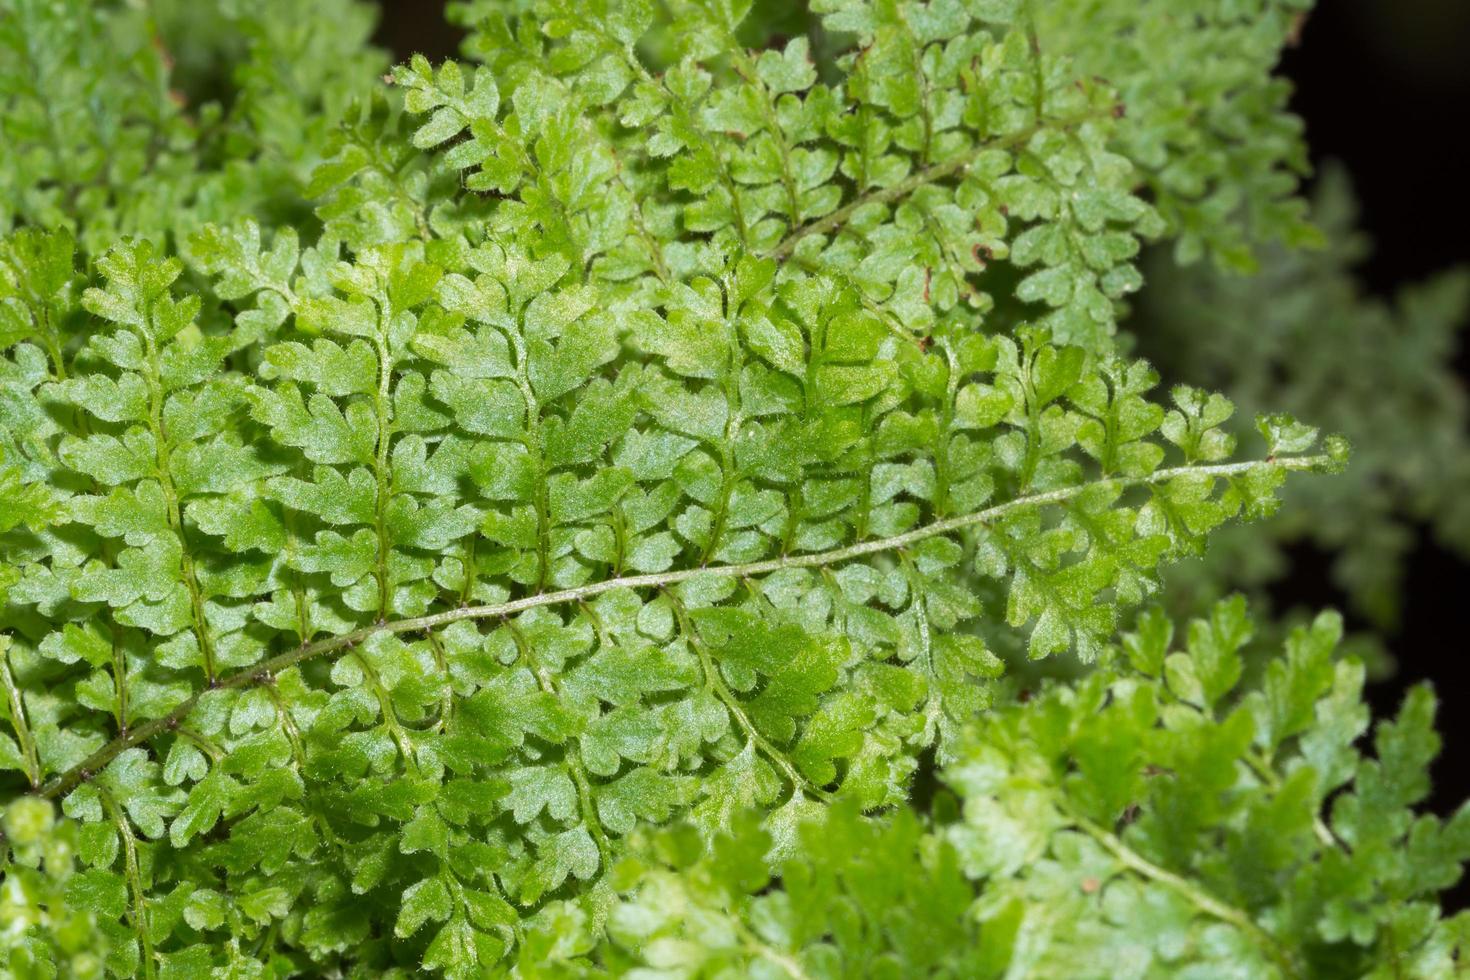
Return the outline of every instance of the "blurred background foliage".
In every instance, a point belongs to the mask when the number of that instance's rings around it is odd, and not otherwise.
[[[1401,624],[1406,566],[1418,544],[1421,526],[1442,547],[1458,557],[1470,557],[1470,498],[1461,489],[1470,479],[1470,437],[1465,393],[1452,361],[1470,308],[1470,269],[1458,268],[1401,286],[1390,300],[1366,291],[1354,273],[1372,258],[1372,241],[1361,229],[1349,177],[1343,167],[1333,164],[1318,179],[1313,216],[1328,244],[1313,250],[1266,249],[1258,275],[1232,276],[1199,264],[1183,268],[1163,253],[1151,255],[1147,281],[1130,325],[1139,352],[1153,362],[1166,379],[1226,391],[1237,404],[1236,428],[1245,433],[1255,415],[1273,405],[1350,437],[1357,451],[1346,475],[1292,488],[1282,512],[1268,525],[1270,533],[1222,534],[1204,559],[1179,569],[1180,595],[1209,602],[1222,587],[1264,592],[1296,572],[1291,548],[1305,544],[1327,560],[1333,586],[1342,591],[1350,610],[1372,626],[1393,633]]]

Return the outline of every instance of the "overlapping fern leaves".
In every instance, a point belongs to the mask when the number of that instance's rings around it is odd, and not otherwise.
[[[121,236],[184,236],[208,221],[231,221],[244,212],[287,224],[309,216],[300,195],[320,158],[322,142],[338,127],[348,105],[369,93],[388,59],[364,43],[371,29],[372,11],[354,0],[331,0],[306,6],[290,0],[249,0],[243,3],[196,4],[185,0],[157,0],[144,4],[9,0],[0,7],[0,230],[25,225],[69,229],[95,259]]]
[[[179,267],[144,244],[121,245],[101,261],[104,281],[81,302],[103,323],[60,374],[28,343],[16,359],[39,366],[32,398],[53,408],[24,441],[47,468],[53,525],[16,540],[10,661],[25,680],[34,766],[26,774],[43,795],[65,797],[69,814],[156,842],[154,877],[228,819],[218,850],[227,877],[271,869],[248,857],[264,834],[301,895],[300,862],[336,868],[352,886],[339,909],[318,892],[306,921],[359,917],[356,891],[461,887],[532,904],[569,880],[595,881],[637,820],[682,814],[712,832],[752,805],[783,827],[834,797],[869,809],[900,803],[916,756],[969,718],[1002,665],[960,626],[982,611],[963,584],[970,569],[1009,579],[1008,618],[1030,625],[1034,656],[1076,646],[1086,654],[1110,637],[1120,604],[1148,593],[1153,568],[1223,519],[1265,507],[1286,470],[1328,459],[1283,455],[1262,463],[1215,463],[1219,402],[1179,393],[1171,414],[1143,401],[1148,378],[1122,366],[1091,368],[1079,350],[977,335],[939,338],[928,352],[891,335],[850,290],[815,278],[775,288],[773,262],[739,263],[726,278],[669,286],[658,309],[602,312],[559,255],[537,261],[498,245],[370,247],[331,268],[318,296],[305,275],[292,282],[282,336],[263,341],[257,318],[205,335],[194,322],[199,303],[172,295]],[[368,937],[369,920],[302,937],[319,956]],[[259,358],[258,379],[223,369],[226,356]],[[88,854],[106,868],[118,853],[109,829]],[[1181,446],[1180,466],[1165,470],[1157,428]]]
[[[696,975],[1016,977],[1219,976],[1453,976],[1465,942],[1463,927],[1440,924],[1433,894],[1453,877],[1470,846],[1470,810],[1445,825],[1411,813],[1427,787],[1425,766],[1436,750],[1433,698],[1420,689],[1375,736],[1376,760],[1352,748],[1366,726],[1360,665],[1332,660],[1341,625],[1331,613],[1292,633],[1283,651],[1273,651],[1264,686],[1248,693],[1239,684],[1250,650],[1250,624],[1241,600],[1218,605],[1178,643],[1164,617],[1149,613],[1125,640],[1119,657],[1078,684],[987,715],[948,771],[928,829],[904,810],[886,823],[865,821],[841,805],[803,829],[800,849],[778,865],[774,884],[761,857],[772,841],[755,826],[737,825],[707,844],[686,830],[647,832],[618,876],[627,895],[614,911],[601,954],[618,971],[635,967]]]
[[[640,959],[674,974],[871,975],[852,931],[880,888],[932,881],[954,927],[947,946],[873,955],[899,972],[954,959],[960,976],[1024,969],[1039,926],[1026,911],[978,914],[973,892],[1020,894],[962,833],[865,822],[906,805],[914,771],[932,752],[973,811],[987,805],[974,758],[1033,713],[1014,706],[976,735],[1012,647],[1107,664],[1082,694],[1049,696],[1045,710],[1137,684],[1209,713],[1234,686],[1226,651],[1174,657],[1128,681],[1112,673],[1121,621],[1156,589],[1156,572],[1230,518],[1266,516],[1288,471],[1338,468],[1346,448],[1281,415],[1261,419],[1262,456],[1237,460],[1225,399],[1184,387],[1159,400],[1150,368],[1114,356],[1109,339],[1142,237],[1183,229],[1146,201],[1116,87],[1080,70],[1023,9],[1004,3],[821,3],[824,82],[804,38],[748,51],[741,4],[546,3],[506,20],[509,4],[477,4],[479,69],[414,59],[317,146],[263,145],[228,222],[203,226],[197,210],[101,248],[85,207],[69,212],[80,233],[40,228],[62,178],[6,161],[10,179],[29,180],[0,253],[3,659],[8,858],[1,909],[21,927],[0,941],[16,974],[381,976],[424,968],[454,976],[625,973]],[[1298,972],[1321,924],[1252,920],[1272,897],[1222,895],[1212,871],[1113,832],[1127,806],[1176,813],[1132,772],[1101,809],[1073,800],[1119,868],[1184,899],[1211,941],[1254,943],[1272,969]],[[1276,774],[1272,730],[1259,780],[1303,826],[1350,773]],[[862,915],[776,937],[807,886],[815,916],[835,915],[848,888]],[[841,840],[888,847],[903,866],[841,869]],[[1311,727],[1322,667],[1290,709],[1291,736]],[[314,198],[310,220],[261,203],[260,188]],[[785,891],[750,913],[734,909],[779,865]],[[975,917],[1004,920],[999,946],[963,949]],[[1208,762],[1209,792],[1224,793],[1240,753]],[[0,9],[25,32],[38,14],[19,0]],[[1053,818],[1027,828],[1071,854]],[[1374,957],[1388,940],[1371,928],[1350,938]],[[1018,840],[1007,875],[1037,846]],[[303,190],[296,164],[322,158]]]

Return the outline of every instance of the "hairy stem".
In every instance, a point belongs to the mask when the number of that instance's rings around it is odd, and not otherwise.
[[[378,385],[374,399],[374,410],[377,426],[377,440],[374,460],[375,492],[374,530],[377,541],[377,552],[375,576],[378,588],[378,615],[381,620],[387,617],[391,599],[388,567],[391,548],[387,526],[387,512],[392,490],[389,448],[393,430],[391,387],[393,360],[389,351],[386,336],[381,336],[376,342],[379,365]],[[383,326],[381,330],[385,333],[387,328]]]
[[[592,796],[592,788],[581,756],[580,741],[574,739],[567,741],[564,758],[568,773],[576,788],[582,818],[597,847],[602,868],[611,868],[612,854],[611,844],[599,818]],[[554,697],[559,696],[559,691],[554,679],[537,659],[533,646],[515,626],[511,623],[510,632],[519,652],[544,692]]]
[[[8,704],[11,724],[16,734],[25,767],[25,775],[32,788],[40,786],[41,772],[35,741],[27,722],[21,693],[14,681],[10,671],[8,659],[9,639],[0,635],[0,687],[3,687]]]
[[[1264,469],[1299,471],[1321,470],[1334,464],[1328,455],[1314,455],[1210,465],[1188,465],[1160,470],[1139,478],[1109,478],[1024,496],[969,514],[942,519],[897,535],[861,542],[828,551],[785,556],[742,564],[703,567],[617,577],[562,590],[542,592],[496,604],[463,607],[419,617],[376,624],[299,647],[218,680],[217,689],[240,689],[266,682],[276,674],[305,661],[350,648],[378,632],[401,633],[429,631],[457,621],[504,618],[537,607],[575,603],[618,589],[663,588],[705,576],[754,577],[792,568],[824,568],[868,555],[902,549],[918,542],[991,522],[1027,508],[1068,501],[1102,484],[1118,487],[1157,485],[1184,476],[1226,478]],[[183,721],[205,692],[196,693],[164,716],[141,724],[98,749],[84,761],[59,776],[40,791],[47,798],[60,798],[103,768],[125,749],[145,742]]]
[[[725,682],[688,617],[686,609],[676,597],[670,595],[682,632],[698,656],[707,691],[711,692],[724,706],[754,748],[769,759],[791,784],[793,793],[804,793],[815,799],[827,802],[832,801],[832,794],[818,786],[804,776],[787,756],[761,733],[750,719],[742,704]]]
[[[167,520],[180,548],[180,566],[183,582],[189,595],[191,623],[200,652],[207,685],[214,685],[218,675],[214,658],[213,644],[205,611],[205,598],[200,585],[185,529],[181,499],[174,480],[171,437],[164,422],[165,395],[160,354],[152,330],[138,330],[137,334],[143,343],[147,356],[144,377],[149,393],[149,427],[155,442],[156,474],[165,499]]]
[[[383,684],[379,675],[369,660],[360,652],[354,651],[354,658],[378,701],[385,725],[398,748],[406,767],[416,773],[419,772],[419,763],[415,747],[405,728],[400,722],[390,693]]]
[[[111,638],[112,665],[115,699],[114,709],[120,734],[126,734],[129,726],[129,699],[127,685],[126,653],[123,647],[119,631],[114,627]]]
[[[124,847],[126,877],[132,896],[132,904],[129,915],[140,942],[140,952],[145,979],[152,980],[157,974],[146,898],[137,851],[136,839],[122,809],[105,789],[101,794],[104,805],[116,825]]]

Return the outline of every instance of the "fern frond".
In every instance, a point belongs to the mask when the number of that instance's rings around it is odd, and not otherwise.
[[[1228,119],[1191,147],[1137,52],[1118,52],[1119,78],[1094,78],[1102,52],[1051,13],[1008,2],[826,0],[785,12],[736,0],[478,2],[462,6],[479,66],[412,59],[383,81],[349,0],[302,8],[276,0],[156,9],[0,0],[0,42],[51,58],[64,145],[34,125],[48,110],[29,82],[0,74],[0,186],[11,231],[0,242],[0,798],[4,798],[0,961],[21,974],[450,976],[752,973],[806,977],[931,970],[975,977],[1078,963],[1079,942],[1122,947],[1146,970],[1240,962],[1289,976],[1311,957],[1392,964],[1445,947],[1423,854],[1461,860],[1460,828],[1410,822],[1430,749],[1422,695],[1368,764],[1349,748],[1364,722],[1350,668],[1307,639],[1251,693],[1239,687],[1243,610],[1227,606],[1176,652],[1152,613],[1118,653],[1119,632],[1159,590],[1159,573],[1227,523],[1268,517],[1289,474],[1341,470],[1347,445],[1281,414],[1263,417],[1264,454],[1237,454],[1228,399],[1186,386],[1157,397],[1158,374],[1111,342],[1142,240],[1182,234],[1250,168],[1252,207],[1282,210],[1279,146],[1243,162]],[[1230,77],[1254,77],[1284,8],[1268,3],[1251,16],[1190,10],[1180,48],[1215,52],[1246,23],[1265,25]],[[148,43],[195,27],[175,77],[225,98],[197,115],[165,96],[166,58]],[[1080,678],[1021,704],[1016,661],[1064,654]],[[1162,8],[1083,4],[1079,23],[1128,23],[1156,38]],[[1260,876],[1235,879],[1215,859],[1241,841],[1262,848]],[[910,802],[935,765],[963,801]],[[1172,931],[1117,921],[1117,902],[1157,911]],[[1243,115],[1246,129],[1289,126],[1269,98]],[[1379,928],[1371,912],[1400,899],[1420,911]],[[1294,888],[1298,845],[1317,892]],[[106,31],[141,42],[88,53]],[[1203,187],[1177,180],[1176,166],[1208,170]],[[77,133],[85,109],[115,124]],[[909,910],[893,888],[925,891]]]

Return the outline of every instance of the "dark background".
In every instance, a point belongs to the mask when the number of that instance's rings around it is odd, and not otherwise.
[[[1300,46],[1288,52],[1281,68],[1295,83],[1294,109],[1305,119],[1313,161],[1336,159],[1346,164],[1360,200],[1362,224],[1377,246],[1358,274],[1372,291],[1385,295],[1441,269],[1470,261],[1470,172],[1463,149],[1470,115],[1470,3],[1465,0],[1321,0],[1304,28]],[[1424,532],[1408,566],[1402,629],[1388,641],[1400,667],[1396,677],[1368,689],[1376,716],[1394,712],[1410,684],[1432,680],[1441,699],[1439,725],[1445,747],[1434,768],[1434,790],[1429,805],[1446,816],[1470,797],[1470,711],[1463,706],[1464,600],[1470,593],[1470,566],[1441,549]],[[1327,581],[1327,562],[1322,556],[1302,555],[1284,589],[1283,604],[1344,606]],[[1445,899],[1449,908],[1470,907],[1470,881],[1463,880]],[[1470,345],[1462,341],[1456,363],[1461,379],[1470,379]]]
[[[1346,163],[1361,202],[1363,226],[1376,242],[1375,254],[1359,271],[1369,289],[1389,297],[1400,287],[1455,264],[1470,262],[1470,168],[1461,150],[1470,113],[1470,0],[1322,0],[1305,25],[1299,46],[1287,53],[1281,68],[1295,83],[1294,108],[1305,119],[1314,162],[1336,159]],[[1424,679],[1434,682],[1442,702],[1440,725],[1445,747],[1436,767],[1431,808],[1446,816],[1470,797],[1470,712],[1461,707],[1462,597],[1470,593],[1470,567],[1437,546],[1423,533],[1408,570],[1404,626],[1388,642],[1399,663],[1398,674],[1368,691],[1377,716],[1394,713],[1407,687]],[[418,51],[436,60],[455,56],[460,34],[441,18],[442,0],[380,0],[384,15],[375,39],[401,60]],[[1327,557],[1303,550],[1295,555],[1294,573],[1279,591],[1282,606],[1345,606],[1329,582]],[[1445,897],[1450,907],[1470,907],[1469,880]],[[1463,345],[1456,363],[1462,378],[1470,378],[1470,345]]]

